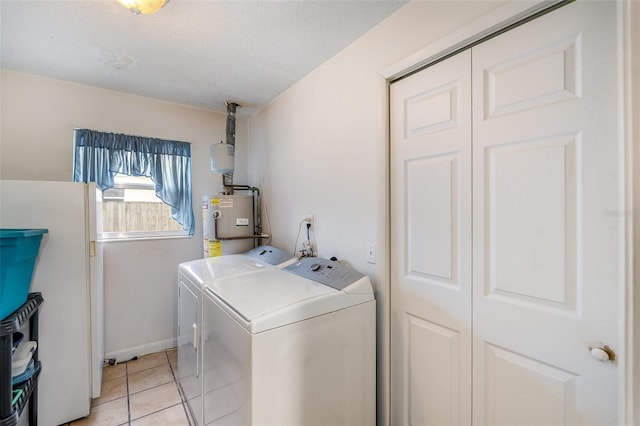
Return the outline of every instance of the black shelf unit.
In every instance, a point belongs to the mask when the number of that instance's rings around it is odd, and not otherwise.
[[[28,414],[30,426],[37,426],[37,394],[38,378],[42,367],[38,359],[38,348],[32,356],[36,366],[34,375],[26,381],[17,385],[14,389],[22,389],[22,393],[14,405],[12,401],[13,397],[12,374],[12,359],[13,333],[19,331],[24,324],[29,320],[29,340],[38,341],[38,323],[39,309],[44,300],[40,292],[29,294],[26,302],[14,312],[0,322],[0,426],[15,426],[28,402],[29,404]]]

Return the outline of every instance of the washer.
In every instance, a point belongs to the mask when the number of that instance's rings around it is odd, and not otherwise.
[[[217,280],[204,291],[203,324],[204,425],[275,425],[279,426],[322,425],[375,425],[375,302],[369,277],[339,263],[317,258],[306,258],[282,269],[267,269]]]
[[[218,279],[266,269],[281,268],[298,260],[293,255],[271,246],[261,246],[245,253],[200,259],[180,264],[178,268],[178,350],[177,377],[183,397],[189,404],[194,418],[200,426],[204,424],[202,420],[202,395],[203,389],[202,372],[201,335],[203,292],[207,285]]]

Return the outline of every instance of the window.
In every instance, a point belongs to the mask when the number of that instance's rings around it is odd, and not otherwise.
[[[150,178],[142,176],[130,176],[117,173],[114,178],[115,187],[102,191],[102,223],[101,238],[108,239],[118,238],[173,236],[187,235],[180,224],[172,217],[171,208],[155,195],[155,184]]]
[[[123,238],[180,235],[193,235],[194,229],[191,189],[191,151],[188,143],[101,132],[84,129],[76,129],[74,133],[74,163],[73,180],[81,182],[96,182],[96,186],[102,190],[102,206],[101,211],[104,238]]]

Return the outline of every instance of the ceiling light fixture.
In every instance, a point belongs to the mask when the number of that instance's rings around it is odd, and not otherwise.
[[[151,14],[156,12],[159,10],[169,2],[169,0],[116,0],[123,6],[131,11],[134,15],[145,14]]]

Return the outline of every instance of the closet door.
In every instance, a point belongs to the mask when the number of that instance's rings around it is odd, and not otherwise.
[[[469,50],[391,85],[391,275],[391,425],[444,425],[467,424],[471,422],[471,101],[471,57]]]
[[[474,424],[511,425],[617,424],[617,362],[597,360],[590,352],[590,347],[618,351],[619,293],[623,275],[622,146],[618,128],[618,85],[615,2],[575,2],[473,48],[473,242]]]

